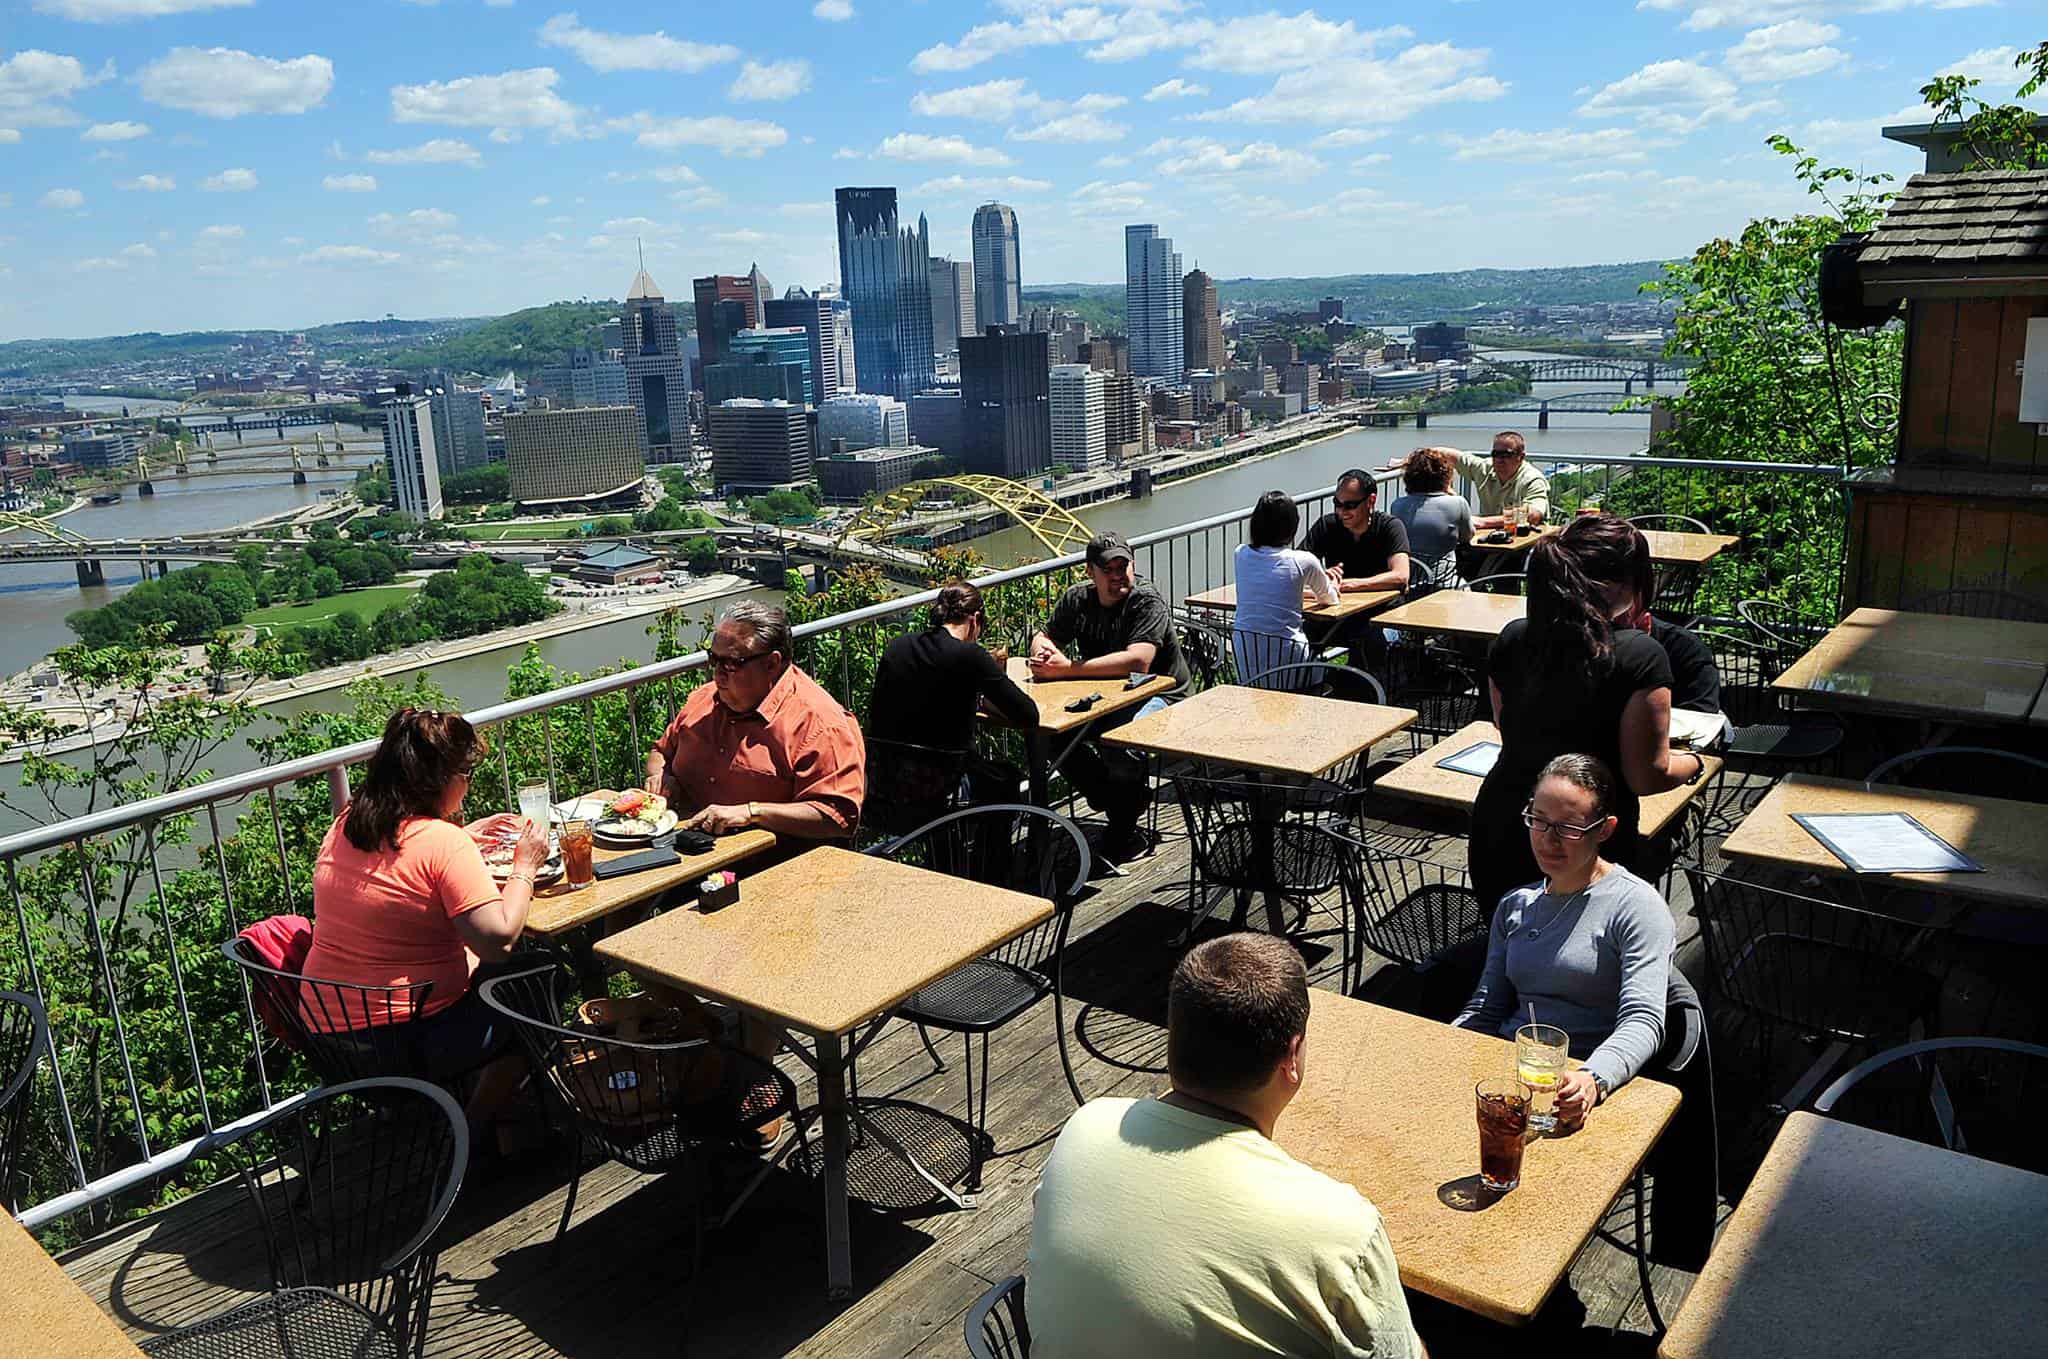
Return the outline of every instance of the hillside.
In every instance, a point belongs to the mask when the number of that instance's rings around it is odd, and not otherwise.
[[[601,325],[620,314],[621,304],[614,300],[555,302],[502,315],[463,332],[379,355],[379,361],[393,367],[409,369],[444,368],[454,371],[496,374],[510,368],[527,378],[547,365],[560,362],[571,348],[598,345]],[[678,307],[678,321],[683,322],[687,307]]]

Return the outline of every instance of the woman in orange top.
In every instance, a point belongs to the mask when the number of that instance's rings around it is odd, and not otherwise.
[[[508,1050],[516,1036],[485,1006],[470,984],[478,966],[504,962],[521,935],[530,909],[535,875],[547,854],[546,828],[525,823],[502,892],[485,863],[475,835],[504,829],[510,818],[494,816],[467,828],[455,822],[487,746],[463,716],[407,707],[392,716],[359,790],[325,837],[313,874],[314,926],[304,976],[375,988],[432,983],[413,1034],[428,1078],[448,1079],[482,1068],[468,1111],[473,1130],[511,1096],[523,1073],[523,1059]],[[409,1000],[338,1013],[329,994],[303,999],[308,1026],[326,1032],[413,1019]]]

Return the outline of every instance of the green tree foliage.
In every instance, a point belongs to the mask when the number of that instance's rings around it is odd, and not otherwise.
[[[509,498],[509,472],[504,464],[491,464],[455,473],[440,479],[444,501],[453,504],[482,504],[504,502]]]
[[[720,560],[716,538],[706,535],[687,540],[684,545],[684,553],[689,570],[694,574],[707,575],[716,571]]]
[[[699,528],[712,528],[717,526],[716,518],[701,510],[683,506],[672,500],[664,500],[635,514],[631,521],[632,529],[639,532],[665,532]]]
[[[458,372],[497,373],[509,368],[529,377],[548,365],[563,362],[571,348],[596,346],[603,323],[620,314],[620,304],[614,301],[559,301],[545,306],[525,309],[492,319],[469,330],[396,352],[389,361],[395,367],[415,369],[444,368]],[[679,319],[688,330],[689,308],[679,308]]]
[[[381,463],[358,471],[353,489],[358,500],[365,505],[376,506],[391,504],[393,500],[393,489],[387,464]]]
[[[420,591],[414,607],[415,617],[437,637],[452,638],[468,636],[537,621],[559,610],[560,604],[547,596],[544,582],[512,563],[498,563],[485,556],[466,556],[455,571],[436,573]]]
[[[203,641],[221,629],[235,625],[258,604],[256,591],[242,567],[206,564],[175,570],[159,580],[145,581],[104,607],[75,611],[66,618],[67,625],[87,646],[104,647],[138,642],[146,628],[164,627],[170,640],[183,644]]]
[[[781,490],[754,497],[746,501],[746,513],[757,522],[775,524],[809,522],[817,517],[818,502],[805,493]]]
[[[1974,93],[1983,84],[1979,78],[1957,75],[1937,76],[1920,90],[1923,103],[1936,110],[1936,126],[1956,126],[1962,136],[1957,147],[1967,165],[1979,169],[2035,169],[2048,162],[2048,148],[2034,130],[2035,113],[2018,102],[2030,98],[2048,85],[2048,42],[2016,55],[2013,65],[2023,76],[2012,103],[1995,106]]]

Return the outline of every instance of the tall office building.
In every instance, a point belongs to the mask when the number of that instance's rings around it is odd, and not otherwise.
[[[1051,367],[1049,377],[1049,403],[1053,464],[1076,472],[1097,470],[1107,464],[1105,373],[1086,364],[1059,364]]]
[[[400,384],[393,398],[384,405],[384,449],[399,511],[421,522],[441,519],[444,513],[430,397],[413,394],[409,384]]]
[[[1183,283],[1183,360],[1186,369],[1219,372],[1228,364],[1229,354],[1224,348],[1218,291],[1211,277],[1198,268],[1186,274]]]
[[[852,451],[874,447],[905,447],[910,443],[906,405],[893,398],[868,394],[842,394],[828,398],[818,405],[816,442],[820,450],[831,448],[834,440],[844,440],[846,449]]]
[[[638,435],[644,460],[652,465],[688,461],[690,453],[689,408],[689,372],[681,351],[675,310],[666,303],[659,287],[642,267],[633,280],[621,319],[624,362],[629,400],[638,415]]]
[[[746,277],[752,303],[751,312],[753,326],[764,324],[765,304],[774,297],[774,291],[771,283],[760,269],[757,263],[753,263]]]
[[[696,327],[700,345],[699,362],[705,366],[724,361],[726,342],[739,330],[763,324],[755,287],[754,274],[746,276],[708,276],[692,280]],[[737,304],[737,308],[721,307],[725,303]]]
[[[769,299],[764,306],[763,326],[772,329],[796,327],[804,330],[808,344],[814,405],[851,386],[843,379],[839,363],[839,327],[848,306],[842,299],[812,294],[794,286],[784,298]]]
[[[993,201],[977,208],[972,225],[973,268],[977,328],[992,324],[1015,325],[1022,319],[1018,222],[1013,208]]]
[[[524,503],[598,500],[637,495],[645,466],[639,449],[637,412],[631,405],[619,405],[530,411],[506,417],[507,472],[511,499]]]
[[[991,327],[983,335],[963,337],[960,347],[961,391],[961,457],[966,470],[1020,480],[1048,471],[1052,463],[1049,387],[1048,336],[1043,332],[1011,332]]]
[[[782,401],[801,406],[808,406],[805,396],[807,359],[802,363],[783,362],[771,351],[758,350],[751,352],[732,352],[725,362],[709,365],[704,370],[704,400],[707,408],[738,398]]]
[[[944,257],[931,257],[929,265],[933,326],[933,347],[936,355],[957,351],[960,336],[977,334],[972,264],[965,261],[957,262]]]
[[[808,413],[802,405],[788,402],[738,399],[707,408],[708,441],[712,451],[713,481],[719,487],[743,490],[765,489],[806,482],[812,479],[812,455]]]
[[[544,367],[541,376],[542,391],[557,407],[630,405],[624,363],[605,352],[583,346],[569,350],[562,363]]]
[[[1105,372],[1104,395],[1107,451],[1110,457],[1122,462],[1150,452],[1154,449],[1154,428],[1142,383],[1125,372]]]
[[[1156,224],[1132,224],[1125,227],[1126,265],[1126,318],[1130,341],[1131,372],[1138,377],[1177,382],[1184,370],[1183,301],[1181,259],[1170,238],[1160,237]]]
[[[807,330],[800,325],[784,327],[757,327],[741,331],[728,342],[728,359],[734,362],[753,361],[757,355],[768,355],[773,363],[798,366],[802,371],[799,400],[806,404],[816,405],[821,395],[811,363],[811,343]],[[707,386],[707,401],[716,402],[710,396]]]
[[[907,399],[935,381],[929,270],[929,229],[922,215],[915,230],[898,227],[896,191],[888,187],[848,187],[835,191],[841,284],[849,303],[860,390]]]
[[[438,470],[443,477],[486,466],[489,460],[485,434],[481,392],[438,387],[430,395]]]
[[[905,403],[909,422],[911,437],[914,443],[951,456],[959,456],[963,446],[963,424],[961,396],[957,388],[918,394]]]

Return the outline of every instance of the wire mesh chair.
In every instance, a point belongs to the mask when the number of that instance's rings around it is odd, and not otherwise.
[[[434,986],[431,981],[390,987],[365,986],[291,973],[266,966],[248,941],[238,936],[223,943],[223,953],[246,977],[257,1012],[283,1032],[287,1044],[302,1053],[324,1084],[332,1085],[382,1076],[420,1075],[426,1067],[415,1037]]]
[[[1655,596],[1649,603],[1650,611],[1657,616],[1689,627],[1699,617],[1696,603],[1705,568],[1701,563],[1667,562],[1658,564],[1655,570]],[[1631,517],[1628,522],[1642,530],[1708,534],[1712,531],[1704,522],[1688,516],[1675,514],[1652,514]]]
[[[1026,1281],[1023,1275],[1013,1275],[993,1285],[980,1296],[965,1316],[964,1339],[971,1359],[1030,1359],[1031,1335],[1025,1308]]]
[[[1774,656],[1770,673],[1774,676],[1788,668],[1829,633],[1833,624],[1829,619],[1785,603],[1760,599],[1747,599],[1737,602],[1737,614],[1761,642],[1771,648]]]
[[[1236,683],[1237,673],[1229,628],[1190,614],[1184,614],[1177,619],[1181,650],[1189,665],[1196,690]]]
[[[1686,515],[1666,513],[1632,516],[1626,521],[1635,527],[1648,531],[1684,532],[1704,535],[1712,533],[1710,527],[1702,521]]]
[[[2048,1116],[2048,1047],[1995,1037],[1952,1037],[1909,1043],[1875,1054],[1838,1078],[1815,1102],[1815,1111],[2037,1173],[2048,1172],[2048,1143],[2039,1136],[2043,1118]]]
[[[600,997],[578,1006],[578,983],[572,969],[558,963],[489,979],[479,989],[485,1005],[512,1020],[550,1102],[565,1115],[572,1137],[570,1186],[554,1240],[558,1249],[572,1215],[586,1146],[643,1174],[692,1168],[692,1157],[701,1144],[730,1141],[754,1150],[755,1129],[777,1118],[797,1118],[797,1141],[806,1139],[793,1083],[772,1064],[701,1034],[672,1039],[668,1024],[657,1020],[650,1036],[625,1037],[598,1018]],[[770,1159],[725,1212],[728,1219],[775,1163]],[[704,1213],[695,1214],[699,1248]]]
[[[1346,909],[1337,910],[1338,928],[1304,932],[1300,930],[1326,894],[1343,885],[1358,843],[1348,835],[1354,826],[1361,789],[1327,779],[1272,781],[1245,772],[1215,773],[1195,772],[1176,775],[1173,780],[1192,846],[1189,868],[1190,934],[1213,912],[1218,891],[1231,894],[1236,899],[1236,918],[1243,920],[1254,894],[1266,897],[1273,931],[1301,941],[1340,935],[1347,972],[1352,964],[1350,919]],[[1283,923],[1281,905],[1293,905],[1298,916],[1293,928]]]
[[[1488,913],[1471,887],[1466,869],[1375,849],[1355,840],[1348,842],[1362,868],[1352,880],[1355,892],[1354,928],[1362,945],[1420,974],[1429,972],[1447,953],[1486,933]]]
[[[1467,589],[1481,593],[1527,596],[1527,572],[1505,571],[1481,576],[1468,582]]]
[[[2029,622],[2048,622],[2048,602],[2002,589],[1990,588],[1960,588],[1939,591],[1920,596],[1902,605],[1903,611],[1929,613],[1983,619]]]
[[[417,1356],[422,1353],[438,1255],[433,1240],[452,1207],[467,1169],[470,1141],[463,1113],[443,1090],[411,1078],[382,1078],[320,1088],[256,1121],[206,1138],[200,1155],[230,1161],[246,1191],[267,1248],[272,1294],[142,1344],[144,1353],[166,1359],[255,1359],[259,1356]]]
[[[1396,706],[1414,709],[1419,717],[1408,728],[1410,756],[1420,754],[1425,738],[1432,742],[1449,736],[1475,722],[1488,719],[1490,702],[1483,689],[1481,676],[1455,656],[1444,654],[1436,656],[1432,665],[1410,677],[1410,682],[1397,688],[1392,701]]]
[[[866,740],[867,764],[867,790],[861,819],[864,832],[896,837],[963,804],[963,782],[969,756],[966,750],[951,750],[872,736]]]
[[[1284,662],[1253,674],[1245,683],[1246,687],[1295,691],[1346,701],[1385,705],[1386,693],[1378,679],[1368,672],[1353,666],[1318,660]]]
[[[1238,682],[1253,687],[1276,689],[1305,689],[1317,682],[1303,675],[1297,668],[1307,664],[1315,653],[1304,638],[1266,633],[1234,626],[1229,637],[1235,673],[1242,678]]]
[[[1727,769],[1740,774],[1755,772],[1772,781],[1788,772],[1818,770],[1832,763],[1844,742],[1844,728],[1831,716],[1795,711],[1769,682],[1780,670],[1780,652],[1773,644],[1714,629],[1701,629],[1696,634],[1712,655],[1719,676],[1721,709],[1734,728],[1724,752]],[[1707,816],[1712,829],[1725,833],[1767,793],[1769,783],[1734,787],[1723,770]]]
[[[1947,933],[1939,922],[1911,922],[1860,908],[1688,868],[1686,872],[1716,990],[1727,1000],[1759,1021],[1761,1049],[1767,1060],[1776,1027],[1783,1026],[1808,1039],[1860,1044],[1902,1036],[1916,1023],[1931,1022],[1941,998],[1942,977],[1919,961],[1935,952],[1922,946],[1933,936]]]
[[[49,1050],[48,1020],[42,1004],[31,994],[0,990],[0,1081],[0,1169],[0,1207],[11,1213],[16,1210],[20,1197],[17,1177],[27,1178],[20,1158],[35,1098],[35,1077],[43,1057]]]
[[[965,1059],[965,1096],[974,1131],[967,1185],[969,1192],[979,1191],[987,1135],[988,1037],[1052,996],[1056,1039],[1062,1069],[1077,1106],[1085,1101],[1073,1070],[1067,1043],[1061,975],[1074,906],[1086,889],[1091,860],[1086,838],[1073,822],[1047,810],[1017,803],[954,812],[869,852],[878,857],[1050,899],[1055,909],[1049,919],[911,995],[894,1013],[920,1027],[961,1034]],[[981,1062],[978,1103],[974,1043],[978,1036]],[[944,1065],[925,1039],[940,1070]]]
[[[1865,784],[1872,787],[1886,785],[1991,796],[2034,802],[2048,801],[2048,760],[1996,748],[1965,746],[1934,746],[1903,753],[1883,761],[1866,775]]]

